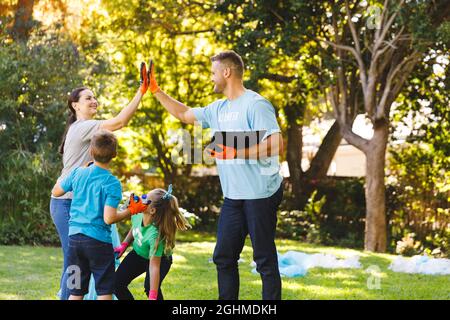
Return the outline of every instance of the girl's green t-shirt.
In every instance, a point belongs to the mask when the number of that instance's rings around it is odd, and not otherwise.
[[[131,217],[132,227],[132,232],[134,239],[133,244],[133,248],[139,256],[148,259],[153,256],[160,257],[164,255],[165,243],[164,239],[159,239],[158,247],[155,253],[155,247],[158,236],[159,230],[154,224],[150,224],[144,227],[142,221],[143,223],[143,214],[139,213]]]

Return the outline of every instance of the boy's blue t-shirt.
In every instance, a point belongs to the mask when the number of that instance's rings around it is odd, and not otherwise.
[[[80,233],[103,242],[112,243],[111,232],[111,226],[104,222],[104,209],[105,205],[115,208],[117,208],[122,198],[122,190],[120,182],[110,171],[99,167],[94,164],[88,167],[80,167],[75,169],[64,179],[59,183],[65,192],[73,191],[73,197],[70,210],[69,231],[69,236]]]
[[[254,91],[246,89],[244,93],[238,98],[233,100],[223,99],[218,100],[203,108],[194,108],[192,109],[198,122],[201,122],[203,128],[211,128],[211,133],[213,136],[215,131],[246,131],[267,130],[265,140],[269,135],[281,131],[277,122],[274,108],[270,102]],[[224,160],[216,159],[217,167],[224,196],[230,199],[257,199],[270,197],[278,190],[283,179],[279,173],[279,162],[278,155],[261,160],[243,159]]]

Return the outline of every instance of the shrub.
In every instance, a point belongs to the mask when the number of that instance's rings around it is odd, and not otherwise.
[[[390,176],[388,180],[388,201],[389,229],[392,248],[398,241],[408,248],[411,247],[411,238],[410,234],[414,234],[414,238],[421,246],[412,245],[416,253],[427,253],[444,256],[450,256],[450,202],[450,189],[449,185],[450,173],[444,169],[450,161],[441,156],[426,144],[405,144],[392,149],[389,164]]]
[[[363,180],[355,178],[334,178],[330,177],[320,182],[316,185],[316,189],[311,196],[303,210],[287,210],[285,209],[291,207],[293,194],[289,192],[289,188],[285,188],[285,193],[279,216],[279,221],[277,227],[277,235],[286,238],[290,238],[328,245],[333,245],[358,248],[362,248],[364,240],[364,228],[365,206]]]

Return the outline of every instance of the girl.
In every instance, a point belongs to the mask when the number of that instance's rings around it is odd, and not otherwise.
[[[94,117],[97,113],[98,103],[94,94],[88,87],[81,87],[73,90],[68,99],[67,106],[70,112],[59,150],[63,157],[63,168],[58,181],[64,179],[72,170],[85,164],[93,160],[89,150],[90,142],[93,135],[100,129],[106,129],[112,131],[116,131],[127,125],[130,120],[136,111],[140,101],[147,90],[149,85],[147,72],[145,63],[141,63],[141,84],[136,94],[130,103],[116,116],[106,120],[95,120]],[[67,288],[67,280],[68,276],[65,271],[67,268],[68,255],[69,213],[73,195],[70,192],[60,197],[51,197],[50,206],[50,211],[52,219],[56,227],[62,246],[64,262],[60,285],[60,299],[67,300],[69,296],[69,291]]]
[[[191,227],[184,216],[180,213],[176,197],[172,195],[172,185],[169,185],[168,191],[161,189],[155,189],[147,194],[148,204],[148,208],[142,213],[131,216],[132,227],[124,241],[119,247],[114,249],[120,258],[130,243],[133,242],[133,250],[124,258],[116,272],[116,284],[115,295],[120,300],[134,300],[133,296],[129,290],[128,286],[132,280],[146,272],[146,276],[144,288],[149,300],[163,300],[163,295],[161,289],[161,284],[170,269],[172,262],[172,251],[175,245],[175,236],[177,230],[186,230]]]

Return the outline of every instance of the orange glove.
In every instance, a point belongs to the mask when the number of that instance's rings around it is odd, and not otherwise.
[[[149,86],[148,73],[147,71],[145,62],[141,62],[140,71],[140,90],[143,95],[147,92]]]
[[[237,154],[237,152],[235,148],[226,146],[221,144],[217,144],[217,146],[221,148],[223,150],[220,152],[218,152],[212,149],[208,148],[206,148],[206,151],[208,151],[212,157],[217,158],[215,159],[220,159],[224,160],[229,159],[235,159]]]
[[[142,199],[132,193],[130,196],[129,203],[129,204],[127,207],[131,214],[132,215],[142,212],[144,212],[148,207],[148,206],[143,204],[142,201]],[[137,197],[137,201],[136,199]]]
[[[150,60],[149,65],[148,77],[150,84],[150,90],[152,94],[154,94],[161,90],[158,85],[156,80],[155,75],[154,64],[152,60]]]

